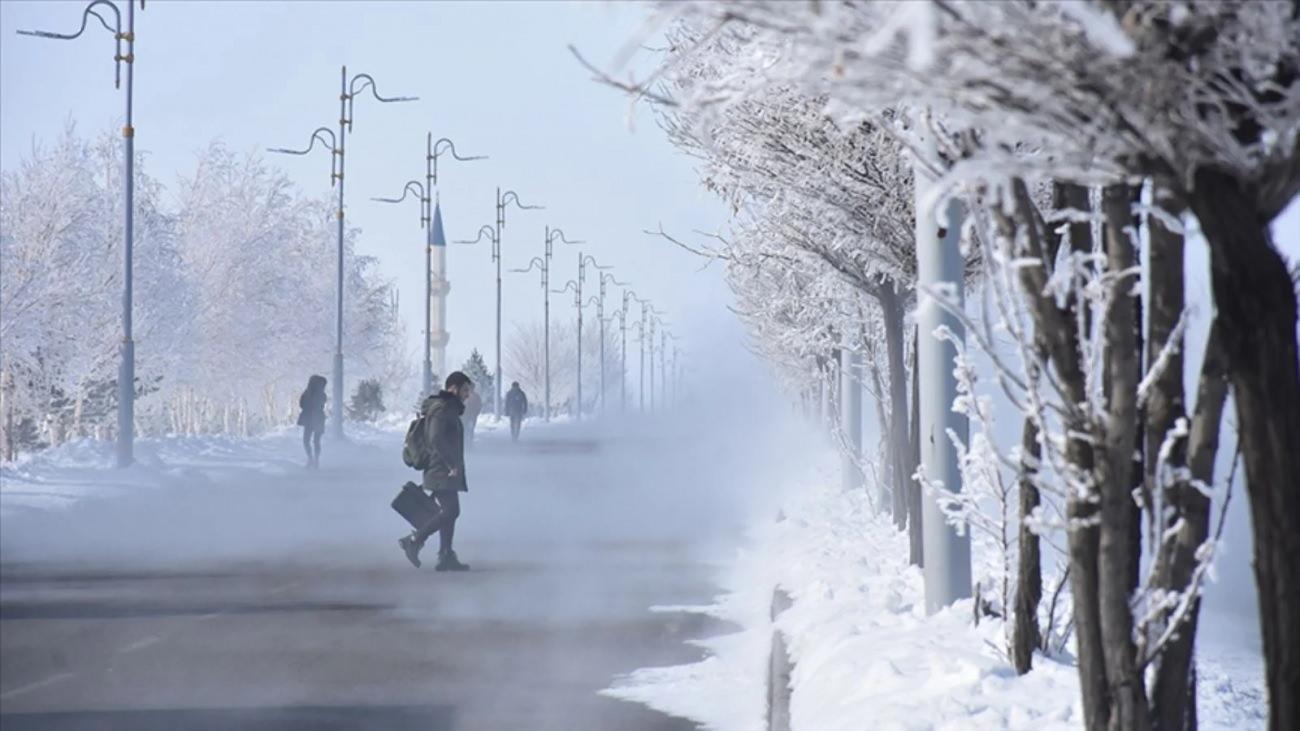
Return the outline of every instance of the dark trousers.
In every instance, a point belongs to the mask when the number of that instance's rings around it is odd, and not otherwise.
[[[510,428],[512,439],[518,440],[521,429],[523,416],[511,415],[510,418]]]
[[[436,490],[431,494],[438,506],[439,512],[430,522],[415,532],[415,540],[422,546],[433,533],[439,533],[439,554],[446,554],[452,550],[452,542],[454,537],[455,523],[460,514],[459,492],[452,490]]]
[[[312,459],[318,459],[321,451],[321,441],[324,429],[323,425],[307,425],[303,427],[303,447],[308,457]]]

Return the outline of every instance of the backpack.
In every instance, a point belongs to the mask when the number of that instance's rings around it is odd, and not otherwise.
[[[402,453],[403,461],[407,466],[422,471],[428,468],[431,460],[428,448],[429,442],[427,432],[427,418],[422,414],[412,421],[408,428]]]

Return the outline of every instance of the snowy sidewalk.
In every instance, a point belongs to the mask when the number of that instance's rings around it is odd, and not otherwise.
[[[805,483],[789,489],[780,519],[755,526],[747,549],[738,556],[721,581],[728,590],[710,607],[660,608],[664,611],[695,611],[739,624],[743,631],[697,643],[711,652],[703,662],[684,666],[641,669],[620,680],[607,694],[696,720],[717,731],[757,731],[766,727],[766,677],[774,625],[770,618],[773,588],[780,587],[793,598],[793,606],[778,616],[774,626],[786,636],[793,665],[791,715],[795,731],[844,731],[865,729],[1077,729],[1083,727],[1077,673],[1069,658],[1036,657],[1034,670],[1019,678],[1003,654],[1003,623],[989,619],[974,628],[970,599],[929,618],[924,611],[922,573],[907,564],[907,540],[886,518],[873,515],[864,492],[843,493],[836,472],[827,465]],[[1215,641],[1218,628],[1241,619],[1205,614],[1200,625],[1200,728],[1242,731],[1267,725],[1261,658],[1239,649],[1226,656],[1220,649],[1244,643]]]

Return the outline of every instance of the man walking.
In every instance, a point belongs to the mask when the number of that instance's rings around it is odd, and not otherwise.
[[[521,430],[522,421],[528,410],[528,403],[527,398],[519,383],[515,380],[506,396],[505,403],[505,409],[510,421],[511,436],[513,441],[517,441]]]
[[[422,527],[398,541],[409,561],[416,567],[422,566],[418,555],[427,539],[435,533],[439,533],[439,551],[436,571],[464,571],[470,568],[459,561],[452,547],[455,525],[460,513],[459,492],[467,492],[464,455],[464,429],[461,418],[465,408],[465,400],[473,393],[473,384],[463,372],[457,371],[447,377],[444,390],[426,399],[422,405],[420,418],[424,419],[425,453],[423,487],[431,493],[438,508],[437,514]]]

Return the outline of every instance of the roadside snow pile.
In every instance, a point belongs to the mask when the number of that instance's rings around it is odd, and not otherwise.
[[[238,472],[268,475],[292,475],[304,470],[300,430],[296,427],[283,427],[262,435],[245,438],[221,436],[150,437],[137,439],[134,448],[135,464],[125,469],[115,468],[115,446],[112,442],[84,439],[66,443],[0,466],[0,515],[10,515],[22,510],[64,509],[86,498],[105,498],[142,489],[203,487]],[[351,452],[362,449],[390,449],[395,464],[400,463],[400,449],[406,426],[350,422],[346,425],[349,443],[340,446],[327,438],[322,457],[326,467],[348,458]]]
[[[727,592],[707,607],[658,607],[657,611],[698,612],[732,622],[743,628],[738,633],[694,643],[710,651],[702,662],[683,666],[642,669],[618,680],[605,694],[693,720],[718,731],[756,731],[766,728],[766,677],[774,625],[770,618],[773,587],[781,587],[793,600],[793,606],[779,615],[774,626],[785,634],[793,663],[791,712],[793,729],[824,731],[879,729],[1080,729],[1083,725],[1076,670],[1069,658],[1036,657],[1034,670],[1019,678],[1001,651],[1004,626],[994,619],[973,627],[970,599],[930,617],[925,614],[922,574],[907,564],[907,537],[894,529],[888,518],[873,515],[865,491],[843,492],[833,470],[826,469],[792,495],[777,522],[757,527],[751,536],[752,548],[740,555],[722,583]],[[1262,678],[1257,660],[1229,666],[1202,658],[1201,728],[1239,729],[1263,727]]]
[[[180,484],[199,485],[210,483],[209,470],[247,469],[265,473],[286,473],[303,468],[298,459],[301,448],[296,431],[285,428],[260,437],[244,438],[209,436],[145,438],[136,440],[134,449],[135,463],[127,469],[115,468],[115,443],[85,439],[73,441],[0,466],[0,514],[9,514],[22,509],[62,509],[88,497],[110,497],[125,492]]]

